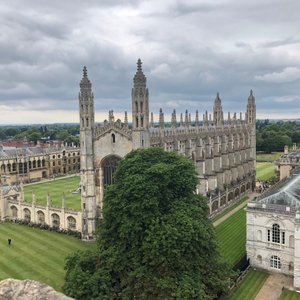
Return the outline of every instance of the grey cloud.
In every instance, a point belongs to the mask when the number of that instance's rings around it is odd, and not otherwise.
[[[201,110],[212,110],[215,93],[219,90],[225,111],[244,111],[249,90],[254,89],[257,102],[257,108],[266,111],[268,107],[280,109],[285,102],[292,103],[298,110],[298,101],[289,100],[288,95],[298,95],[299,78],[288,71],[300,68],[299,47],[300,36],[296,31],[299,26],[298,10],[300,2],[289,0],[288,3],[277,0],[260,1],[256,0],[246,3],[232,1],[220,1],[216,4],[209,1],[103,1],[57,1],[40,1],[20,0],[0,4],[0,23],[3,30],[0,36],[0,105],[24,107],[24,110],[30,110],[30,105],[38,111],[43,111],[56,109],[77,110],[77,98],[83,65],[88,66],[88,73],[93,85],[97,110],[104,111],[111,109],[117,111],[130,110],[132,79],[135,72],[137,58],[141,57],[144,63],[143,68],[148,80],[150,96],[150,108],[156,113],[161,106],[166,112],[171,112],[173,104],[183,111],[187,108],[192,112],[197,108]],[[274,83],[274,76],[286,79]]]

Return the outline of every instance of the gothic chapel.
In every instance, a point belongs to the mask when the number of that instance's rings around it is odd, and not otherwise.
[[[86,66],[83,70],[83,77],[80,83],[79,103],[80,117],[81,173],[81,194],[83,226],[82,230],[83,238],[90,239],[94,236],[97,217],[101,215],[103,195],[105,187],[113,182],[113,174],[118,162],[129,152],[134,149],[152,147],[162,147],[167,151],[176,151],[194,161],[199,180],[196,192],[207,196],[209,209],[211,214],[216,213],[255,187],[256,137],[255,129],[256,115],[255,99],[251,90],[248,99],[246,114],[229,114],[225,121],[220,96],[217,94],[214,104],[212,117],[206,110],[201,121],[197,110],[194,121],[191,117],[191,113],[180,114],[180,121],[177,122],[176,110],[172,111],[171,124],[165,124],[162,109],[160,109],[158,122],[154,122],[153,113],[149,113],[149,94],[146,82],[146,78],[142,70],[142,63],[140,58],[137,63],[137,71],[133,78],[132,99],[132,126],[128,125],[127,111],[123,122],[114,119],[113,111],[109,111],[109,118],[100,125],[95,125],[94,114],[94,97],[92,91],[92,85],[88,77]]]

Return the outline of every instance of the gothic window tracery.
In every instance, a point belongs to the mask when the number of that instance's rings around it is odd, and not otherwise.
[[[114,183],[114,179],[113,176],[115,171],[117,167],[117,165],[120,160],[118,157],[114,156],[110,156],[106,158],[105,158],[102,164],[103,172],[103,182],[104,186],[113,184]]]

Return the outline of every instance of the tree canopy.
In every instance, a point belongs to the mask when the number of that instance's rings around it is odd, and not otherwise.
[[[93,253],[78,253],[68,258],[66,265],[67,272],[64,289],[67,294],[78,299],[213,299],[226,292],[228,285],[229,272],[227,266],[220,261],[214,230],[211,222],[208,218],[207,200],[203,197],[195,194],[197,179],[193,163],[176,153],[169,153],[157,148],[132,151],[120,162],[115,175],[115,183],[107,188],[104,199],[103,218],[99,225],[97,236],[97,250]]]

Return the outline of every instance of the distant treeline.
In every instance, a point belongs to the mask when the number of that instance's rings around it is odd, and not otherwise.
[[[300,123],[295,121],[291,122],[287,122],[279,121],[275,123],[271,122],[268,120],[257,120],[256,125],[256,147],[257,151],[262,151],[266,153],[276,152],[278,151],[282,152],[286,144],[291,147],[293,143],[300,144]]]
[[[74,143],[74,145],[79,145],[79,125],[52,124],[48,125],[33,125],[23,126],[25,125],[19,126],[4,126],[0,127],[0,140],[15,139],[25,139],[25,138],[29,141],[36,142],[40,140],[45,140],[43,141],[52,140],[60,140],[65,142],[69,144]]]
[[[0,126],[0,140],[5,140],[10,138],[19,139],[23,139],[26,137],[28,141],[32,141],[36,143],[39,140],[60,140],[70,144],[79,145],[79,124],[49,124],[51,125],[5,126]],[[282,122],[284,121],[271,122],[268,120],[257,120],[256,125],[256,150],[268,153],[275,152],[282,152],[286,144],[291,147],[293,143],[300,144],[300,123],[295,121],[291,122]]]

